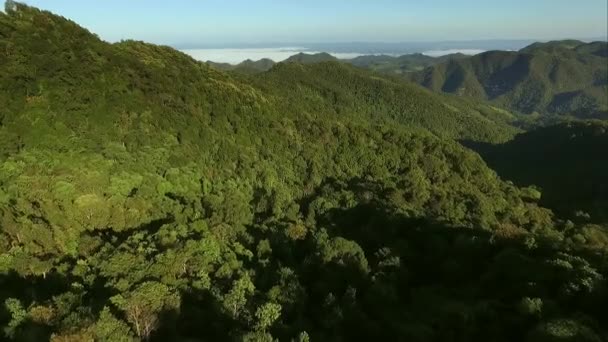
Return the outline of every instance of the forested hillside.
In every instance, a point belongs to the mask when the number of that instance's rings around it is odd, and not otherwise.
[[[423,71],[409,75],[411,79],[432,90],[491,101],[497,105],[518,113],[549,115],[566,115],[581,118],[608,118],[608,42],[585,43],[578,41],[557,41],[546,43],[536,43],[517,52],[499,51],[491,51],[464,59],[454,59],[428,68]]]
[[[248,79],[252,83],[274,98],[279,100],[276,105],[282,113],[294,113],[304,114],[314,117],[335,117],[341,119],[352,120],[361,119],[365,122],[385,122],[402,124],[411,129],[423,128],[445,138],[467,139],[490,142],[503,142],[513,137],[519,130],[508,124],[518,119],[514,115],[486,104],[452,96],[440,96],[418,86],[398,80],[385,78],[371,72],[337,62],[323,62],[303,65],[298,63],[282,63],[267,72]]]
[[[338,341],[365,340],[454,341],[602,341],[608,337],[608,318],[604,313],[608,295],[608,236],[604,226],[568,221],[537,204],[543,195],[534,188],[518,187],[499,178],[477,154],[454,141],[504,142],[520,130],[510,127],[511,114],[479,103],[442,95],[335,62],[307,65],[287,62],[258,75],[224,73],[172,49],[134,41],[109,44],[69,20],[10,0],[0,18],[0,315],[1,337],[17,341]]]

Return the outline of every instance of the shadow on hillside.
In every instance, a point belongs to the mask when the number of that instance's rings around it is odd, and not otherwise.
[[[55,273],[49,273],[46,277],[38,276],[31,276],[25,278],[12,271],[5,274],[0,274],[0,327],[8,327],[8,323],[12,318],[5,301],[10,298],[14,298],[19,299],[25,308],[32,303],[40,303],[49,300],[53,297],[66,291],[70,286],[70,281],[62,275]],[[40,341],[49,340],[51,335],[51,331],[50,327],[33,321],[27,317],[16,331],[15,335],[19,336],[18,340],[23,341]],[[0,340],[6,337],[6,331],[0,331]]]
[[[605,156],[605,152],[608,147],[608,135],[604,136],[582,131],[567,131],[559,127],[550,127],[518,137],[513,141],[498,145],[469,141],[459,141],[462,145],[480,154],[488,166],[495,171],[502,179],[510,181],[519,187],[535,186],[541,189],[542,195],[540,205],[549,208],[563,218],[579,222],[608,223],[608,160]]]

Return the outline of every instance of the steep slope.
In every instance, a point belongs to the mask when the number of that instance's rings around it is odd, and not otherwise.
[[[578,210],[589,214],[595,221],[608,222],[608,159],[605,154],[608,149],[608,124],[601,122],[573,122],[539,129],[519,135],[513,140],[501,145],[478,145],[474,148],[483,156],[487,163],[505,179],[511,180],[522,186],[538,186],[542,191],[541,203],[572,218]]]
[[[606,337],[605,284],[608,263],[601,256],[607,245],[600,229],[570,226],[567,231],[551,212],[538,206],[532,192],[501,181],[480,157],[451,140],[432,135],[419,124],[403,125],[395,121],[365,120],[336,106],[334,112],[309,111],[313,106],[299,108],[293,99],[310,99],[324,111],[329,107],[313,90],[329,88],[343,78],[357,88],[380,87],[386,82],[330,63],[316,66],[328,79],[317,88],[300,81],[289,83],[300,89],[288,96],[279,75],[304,77],[291,71],[306,68],[300,64],[281,64],[259,78],[221,73],[172,49],[133,41],[109,45],[67,19],[8,1],[6,14],[0,12],[0,95],[2,100],[0,134],[0,323],[4,340],[30,341],[347,340],[383,340],[470,341],[549,340],[566,336],[578,341],[598,341]],[[580,232],[590,238],[583,241],[571,238]],[[324,82],[321,74],[313,73],[316,82]],[[337,98],[330,91],[321,98]]]
[[[565,41],[561,42],[536,43],[518,52],[508,52],[492,51],[465,59],[452,60],[445,63],[430,67],[423,71],[412,75],[411,79],[432,90],[491,101],[497,105],[514,111],[528,114],[537,113],[548,115],[569,115],[581,118],[608,118],[608,58],[605,53],[608,43],[598,42],[587,44],[576,41]]]

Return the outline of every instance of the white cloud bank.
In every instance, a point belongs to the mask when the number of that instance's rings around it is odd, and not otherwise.
[[[280,62],[294,55],[302,52],[309,54],[319,53],[321,51],[312,51],[302,47],[282,47],[280,48],[236,48],[214,49],[185,49],[181,51],[200,61],[211,61],[221,63],[237,64],[245,60],[250,59],[255,61],[266,58],[270,59],[276,62]],[[465,54],[472,55],[484,52],[484,50],[468,49],[451,49],[449,50],[436,50],[424,52],[424,54],[435,57],[458,52]],[[349,59],[364,55],[370,55],[365,53],[330,53],[334,56],[340,59]],[[399,55],[397,54],[388,54],[391,55]]]
[[[486,50],[476,49],[448,49],[446,50],[434,50],[423,52],[423,54],[429,56],[434,57],[438,57],[450,54],[461,53],[467,55],[475,55],[481,53],[486,52]]]
[[[284,47],[280,48],[254,48],[232,49],[183,49],[181,51],[200,61],[211,61],[221,63],[237,64],[245,60],[250,59],[256,61],[265,58],[271,59],[276,62],[280,62],[285,60],[290,57],[299,53],[315,54],[321,52],[298,47]],[[363,55],[362,53],[330,53],[334,56],[340,59],[348,59],[357,57]]]

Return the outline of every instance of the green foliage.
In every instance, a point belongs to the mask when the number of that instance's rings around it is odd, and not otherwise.
[[[98,319],[93,328],[95,339],[101,341],[107,341],[126,342],[135,341],[135,339],[132,335],[131,329],[122,321],[118,319],[110,312],[109,308],[105,307],[100,314]]]
[[[223,299],[223,305],[225,309],[233,318],[238,319],[241,314],[245,311],[245,305],[247,304],[248,298],[255,291],[255,287],[248,275],[245,275],[239,279],[235,280],[232,287],[230,291]]]
[[[262,306],[258,308],[255,314],[257,321],[257,327],[262,330],[266,330],[276,321],[280,318],[281,312],[281,305],[274,303],[267,303]]]
[[[161,283],[155,282],[145,282],[132,291],[125,295],[120,294],[111,298],[110,301],[117,307],[124,312],[127,321],[131,323],[137,336],[148,339],[154,330],[158,327],[159,315],[163,310],[172,309],[176,309],[179,305],[179,297],[171,292],[167,286]],[[106,319],[109,317],[101,317],[101,319]]]
[[[9,313],[11,318],[8,324],[4,329],[4,333],[7,337],[11,338],[15,337],[17,328],[28,319],[27,312],[23,307],[21,303],[18,299],[13,298],[9,298],[5,300],[4,305],[6,309]]]

